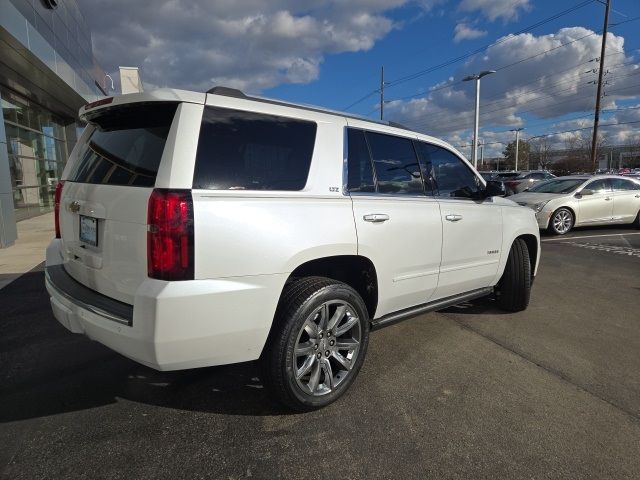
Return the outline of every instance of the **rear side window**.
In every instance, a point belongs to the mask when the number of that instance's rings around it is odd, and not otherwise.
[[[67,180],[82,183],[152,187],[155,183],[156,177],[170,127],[177,108],[177,103],[131,104],[102,111],[89,120],[96,127],[78,154],[79,161]]]
[[[348,132],[348,190],[351,192],[375,192],[375,184],[373,176],[373,170],[370,156],[364,133],[364,131],[360,130],[349,129]]]
[[[615,179],[611,179],[611,183],[614,190],[619,191],[640,190],[640,185],[630,180],[614,178]]]
[[[424,194],[420,165],[416,156],[411,139],[371,132],[367,132],[366,134],[375,168],[378,192],[382,193],[403,194]]]
[[[205,107],[200,133],[194,173],[193,188],[227,190],[278,190],[293,191],[302,190],[306,184],[314,147],[317,125],[313,122],[257,113],[212,107]]]

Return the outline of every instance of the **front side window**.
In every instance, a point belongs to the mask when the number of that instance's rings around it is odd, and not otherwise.
[[[591,182],[584,187],[593,191],[597,193],[602,193],[606,192],[611,191],[610,183],[608,179],[602,179]]]
[[[627,191],[640,190],[640,184],[634,182],[629,180],[623,179],[619,179],[611,179],[612,189],[618,191]]]
[[[413,147],[413,143],[410,139],[372,132],[367,132],[366,136],[371,150],[371,154],[375,169],[377,181],[377,193],[407,194],[420,195],[424,194],[420,166]]]
[[[306,184],[314,148],[317,126],[314,122],[258,113],[213,107],[205,107],[200,133],[194,172],[193,188],[200,189],[239,190],[273,190],[296,191],[302,190]]]
[[[427,183],[430,182],[435,196],[443,198],[476,198],[481,190],[482,186],[478,178],[473,172],[461,159],[451,152],[441,147],[423,142],[417,142],[417,147],[421,160],[425,166],[425,171],[428,172],[427,179]]]

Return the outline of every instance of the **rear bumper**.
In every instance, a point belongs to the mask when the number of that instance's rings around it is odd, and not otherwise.
[[[61,281],[60,266],[48,266],[45,280],[55,318],[71,332],[84,334],[130,359],[159,370],[176,370],[256,360],[260,355],[270,329],[280,293],[286,279],[286,274],[225,279],[170,282],[148,279],[137,289],[129,325],[126,315],[114,315],[114,307],[121,303],[81,286],[79,290],[73,290],[74,284]],[[96,306],[96,298],[102,301],[101,307]]]

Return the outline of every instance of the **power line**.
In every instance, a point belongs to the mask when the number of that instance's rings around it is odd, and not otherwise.
[[[481,111],[480,116],[486,116],[504,110],[525,105],[542,100],[555,97],[561,93],[573,89],[574,85],[563,89],[557,90],[545,95],[535,97],[525,102],[518,103],[517,99],[528,95],[531,91],[526,91],[512,97],[485,104],[484,106],[496,104],[507,101],[513,102],[507,105],[488,110],[485,109]],[[450,115],[444,112],[437,115],[431,115],[426,121],[419,123],[413,125],[417,128],[422,128],[433,123],[445,115]],[[577,101],[587,98],[592,94],[569,98],[559,102],[555,102],[553,106]],[[534,112],[543,108],[549,108],[546,106],[540,106],[521,111],[513,112],[513,115]],[[612,79],[613,80],[633,76],[640,74],[640,69],[624,75],[620,75]],[[575,79],[570,79],[561,81],[555,83],[533,91],[536,91],[571,81],[575,81]],[[626,87],[610,90],[608,94],[635,87],[638,85],[632,85]],[[450,122],[443,125],[439,125],[440,128],[445,128],[449,125],[456,125]]]
[[[454,58],[436,65],[397,79],[393,81],[389,82],[389,86],[395,86],[406,82],[466,59],[484,51],[491,47],[504,43],[511,40],[519,35],[530,31],[542,25],[579,9],[594,2],[596,0],[587,0],[580,3],[551,16],[514,33],[502,38],[495,42],[486,45],[466,54]]]
[[[582,127],[568,130],[552,132],[549,133],[532,136],[525,140],[528,142],[538,138],[543,138],[558,135],[566,133],[572,133],[584,130],[588,130],[593,127],[589,126],[587,127]],[[616,126],[634,124],[640,123],[640,120],[636,120],[632,121],[613,123],[603,124],[599,126],[603,127]],[[495,141],[493,142],[487,142],[483,145],[499,145],[497,144],[507,145],[512,142]],[[464,144],[460,145],[454,145],[455,148],[467,148],[472,146],[472,144]]]
[[[471,57],[488,49],[493,46],[499,45],[515,38],[519,35],[527,32],[588,5],[595,2],[597,0],[585,0],[571,7],[526,27],[514,33],[504,37],[490,44],[485,45],[473,51],[451,59],[436,65],[397,79],[388,83],[386,87],[392,87],[420,77],[437,70],[456,63]],[[376,89],[347,106],[342,110],[348,110],[362,102],[378,92]]]

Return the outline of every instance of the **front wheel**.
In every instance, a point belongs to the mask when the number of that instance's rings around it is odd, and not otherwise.
[[[568,209],[563,207],[557,210],[552,214],[548,228],[551,233],[558,235],[563,235],[569,232],[573,228],[574,222],[574,218],[572,212]]]
[[[267,389],[282,403],[293,410],[306,411],[324,407],[339,398],[349,387],[356,377],[363,362],[368,343],[369,321],[365,305],[358,293],[346,284],[321,277],[306,277],[290,281],[284,290],[267,344],[261,358],[262,376]]]

